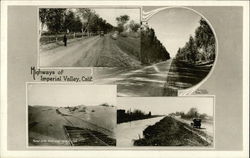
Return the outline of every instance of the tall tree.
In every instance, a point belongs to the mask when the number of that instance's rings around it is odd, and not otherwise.
[[[176,59],[181,60],[186,60],[186,61],[194,64],[198,61],[208,62],[210,61],[214,61],[215,59],[215,37],[212,30],[206,21],[202,18],[199,20],[200,24],[195,31],[195,33],[194,37],[192,36],[190,36],[189,41],[185,44],[186,45],[177,51]]]
[[[140,24],[139,23],[135,23],[135,21],[133,20],[131,20],[129,26],[132,31],[137,32],[137,31],[140,27]]]
[[[48,13],[46,23],[48,27],[48,28],[50,31],[55,33],[56,37],[56,42],[57,40],[57,34],[62,31],[63,27],[64,16],[66,9],[62,8],[54,8],[52,9],[48,9]]]
[[[70,9],[66,14],[65,12],[64,19],[63,30],[65,31],[70,30],[68,31],[72,31],[72,27],[75,21],[75,17],[74,12],[73,13]]]
[[[193,37],[191,36],[190,36],[188,44],[188,49],[190,60],[193,64],[194,63],[196,62],[197,50],[195,42]]]
[[[187,112],[186,116],[190,118],[194,118],[199,116],[199,114],[197,108],[192,108]]]
[[[82,26],[83,26],[81,20],[79,16],[77,16],[74,20],[74,22],[72,26],[72,31],[75,32],[81,32]]]
[[[46,24],[46,22],[48,14],[48,9],[46,8],[40,8],[39,11],[39,17],[41,24],[41,26],[39,34],[41,35],[42,32],[45,24]]]
[[[87,32],[88,36],[90,33],[91,26],[91,22],[92,18],[96,15],[95,14],[91,9],[87,8],[79,8],[78,7],[77,12],[80,16],[81,17],[82,17],[85,22],[82,26],[83,32]]]
[[[110,31],[113,27],[112,25],[106,22],[106,20],[102,19],[99,15],[95,13],[95,11],[88,8],[80,8],[77,10],[77,14],[82,18],[84,22],[82,26],[84,32],[88,32],[88,35],[90,32],[94,32],[95,33],[99,31],[103,31],[107,32]]]
[[[215,37],[212,30],[206,21],[202,18],[200,20],[200,25],[196,30],[195,32],[196,44],[198,48],[204,51],[203,56],[204,59],[207,60],[214,60],[215,58]]]
[[[169,53],[166,49],[158,39],[155,34],[155,32],[153,28],[146,28],[141,31],[141,54],[140,59],[142,63],[146,65],[158,62],[163,61],[170,59],[170,57]]]
[[[214,35],[210,27],[206,21],[202,18],[200,20],[200,26],[196,29],[195,34],[196,42],[198,47],[200,48],[205,47],[203,48],[207,48],[209,44],[213,44],[215,42]]]
[[[117,25],[119,33],[124,31],[124,25],[129,21],[130,17],[127,15],[122,15],[118,17],[116,17]]]

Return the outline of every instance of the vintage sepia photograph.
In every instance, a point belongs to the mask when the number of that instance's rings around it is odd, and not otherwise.
[[[122,69],[117,68],[109,69],[102,69],[94,68],[94,74],[96,79],[95,83],[116,83],[118,86],[118,96],[178,96],[178,91],[184,89],[190,88],[202,82],[208,75],[214,65],[216,54],[216,39],[212,28],[204,17],[195,11],[188,8],[180,7],[164,7],[156,9],[150,9],[150,7],[142,7],[143,14],[142,17],[144,18],[141,27],[141,54],[140,59],[142,66],[136,69]]]
[[[161,158],[165,157],[210,158],[249,158],[249,14],[249,2],[245,0],[223,0],[201,1],[179,0],[173,1],[167,0],[151,1],[140,0],[98,1],[78,0],[72,1],[66,0],[54,1],[24,0],[2,0],[1,5],[1,71],[0,141],[0,157],[7,158],[30,158],[36,156],[40,158],[58,157],[63,158],[114,158],[118,157],[135,158]]]
[[[140,58],[141,41],[140,40],[140,8],[39,8],[39,67],[137,67],[141,65]]]
[[[165,42],[166,46],[171,54],[171,65],[168,74],[164,92],[166,96],[175,94],[171,93],[182,89],[186,89],[196,85],[206,78],[209,73],[214,65],[215,60],[216,56],[216,39],[215,34],[211,26],[207,20],[199,14],[193,10],[185,8],[171,8],[167,10],[159,13],[155,15],[155,19],[152,17],[152,22],[156,19],[161,17],[162,18],[169,19],[167,27],[162,23],[158,25],[161,29],[165,28],[165,32],[167,36],[163,38]],[[175,30],[173,32],[169,30]]]
[[[39,147],[44,146],[115,146],[116,142],[114,132],[116,124],[116,86],[106,85],[81,85],[59,84],[27,83],[27,106],[28,118],[28,147],[37,146]]]
[[[120,97],[117,101],[117,127],[116,131],[117,147],[148,146],[183,147],[213,147],[214,137],[214,96],[205,96],[203,97],[138,97]]]

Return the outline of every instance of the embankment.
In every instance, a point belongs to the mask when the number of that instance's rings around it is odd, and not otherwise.
[[[208,146],[212,145],[196,132],[191,129],[190,127],[183,123],[178,121],[174,118],[167,116],[155,124],[146,128],[143,132],[143,136],[145,137],[134,141],[134,145],[137,146]]]

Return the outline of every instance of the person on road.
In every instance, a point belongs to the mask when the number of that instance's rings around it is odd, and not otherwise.
[[[67,45],[67,37],[65,33],[63,39],[64,44],[65,48]]]

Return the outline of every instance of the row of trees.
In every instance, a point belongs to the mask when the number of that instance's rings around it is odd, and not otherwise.
[[[177,112],[169,115],[181,116],[180,117],[184,119],[188,119],[199,118],[205,120],[203,119],[207,119],[208,115],[204,113],[202,114],[199,113],[197,108],[190,108],[190,109],[187,113],[181,112]]]
[[[129,19],[130,21],[130,17],[127,15],[122,15],[116,18],[117,24],[117,31],[120,33],[128,29],[129,28],[132,30],[130,31],[137,32],[140,27],[140,24],[135,22],[134,20],[131,20],[129,24],[128,23]]]
[[[157,37],[153,28],[150,28],[146,27],[146,28],[141,30],[141,47],[142,57],[141,62],[146,65],[149,64],[158,62],[163,61],[170,59],[170,57],[169,53],[163,45],[157,38]]]
[[[198,62],[207,63],[215,60],[215,37],[212,30],[211,29],[207,22],[202,18],[200,20],[200,26],[196,29],[195,34],[195,36],[190,36],[189,40],[185,45],[183,48],[179,48],[177,52],[176,59],[188,62],[192,64],[196,64]]]
[[[140,110],[136,109],[133,111],[128,110],[128,111],[123,110],[119,109],[121,110],[117,110],[117,123],[127,122],[131,121],[144,119],[152,117],[151,116],[151,112],[149,111],[150,112],[146,114],[146,113]]]
[[[41,23],[41,31],[43,30],[45,26],[47,26],[47,30],[52,34],[56,35],[60,33],[71,32],[85,32],[89,34],[90,33],[95,33],[99,31],[103,31],[108,32],[112,30],[113,26],[112,25],[108,23],[92,10],[88,8],[69,9],[63,8],[43,8],[39,9],[39,15]]]

